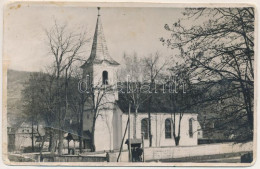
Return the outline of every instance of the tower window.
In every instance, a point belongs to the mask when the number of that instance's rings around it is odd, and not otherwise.
[[[102,81],[104,85],[107,85],[108,83],[108,72],[107,71],[103,71],[102,76]]]

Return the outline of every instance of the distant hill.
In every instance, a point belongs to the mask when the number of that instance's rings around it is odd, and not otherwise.
[[[7,73],[7,122],[8,126],[15,126],[22,122],[23,122],[22,113],[22,108],[23,110],[22,103],[21,99],[22,97],[22,91],[26,82],[29,79],[30,75],[32,72],[19,71],[15,70],[8,70]]]

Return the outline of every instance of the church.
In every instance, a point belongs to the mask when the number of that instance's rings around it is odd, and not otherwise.
[[[125,143],[128,137],[123,138],[126,129],[128,118],[128,110],[124,109],[121,104],[118,91],[114,90],[111,92],[104,93],[104,90],[98,90],[104,86],[112,86],[116,85],[117,72],[119,68],[120,64],[110,56],[106,42],[101,21],[101,18],[98,7],[98,13],[95,31],[93,39],[92,47],[90,56],[87,60],[81,67],[83,71],[83,78],[89,78],[92,84],[95,86],[94,90],[94,98],[95,105],[99,104],[99,106],[96,114],[90,109],[88,103],[84,106],[83,123],[83,131],[86,133],[91,133],[93,125],[93,116],[96,116],[94,138],[94,140],[96,151],[104,151],[119,150],[123,142],[123,150],[127,150],[127,146]],[[151,112],[151,123],[152,147],[158,147],[175,146],[173,135],[172,114],[171,112],[166,112],[162,111]],[[180,126],[181,129],[179,146],[192,146],[198,144],[198,134],[199,124],[197,118],[197,113],[183,113],[183,114]],[[136,121],[136,138],[141,139],[143,133],[144,143],[144,147],[149,147],[148,120],[148,112],[139,112]],[[134,113],[130,112],[130,137],[133,138],[134,124]],[[84,148],[88,148],[89,138],[84,139]],[[176,119],[179,119],[180,114],[176,114]],[[179,126],[178,122],[175,126]]]

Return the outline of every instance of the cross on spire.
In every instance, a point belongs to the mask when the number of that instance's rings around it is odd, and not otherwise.
[[[100,16],[100,7],[97,7],[98,11],[98,16]]]

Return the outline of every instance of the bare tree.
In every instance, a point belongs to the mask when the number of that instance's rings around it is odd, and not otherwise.
[[[246,131],[236,135],[238,136],[242,134],[246,139],[252,139],[253,120],[254,76],[254,25],[255,15],[254,8],[250,7],[243,8],[205,8],[187,9],[183,14],[188,17],[184,18],[189,21],[193,20],[202,22],[205,21],[203,24],[191,26],[183,26],[182,22],[179,21],[170,26],[166,24],[165,29],[171,32],[171,37],[166,39],[162,38],[161,41],[165,44],[172,48],[180,49],[180,52],[187,65],[193,70],[193,82],[203,82],[204,86],[215,84],[223,84],[223,82],[230,84],[228,90],[225,90],[228,95],[220,95],[215,92],[215,96],[210,99],[214,98],[216,101],[220,100],[226,104],[222,112],[229,113],[229,117],[223,113],[223,120],[234,125],[228,129],[231,131]],[[232,102],[229,98],[242,98],[243,102]],[[245,121],[241,124],[235,123],[239,117]],[[230,111],[231,108],[236,110]]]
[[[133,137],[136,138],[136,132],[138,112],[140,107],[148,98],[148,94],[149,90],[146,91],[148,92],[144,92],[145,79],[144,74],[144,60],[139,58],[138,57],[137,52],[132,55],[127,55],[125,52],[124,57],[124,58],[126,65],[126,67],[124,68],[121,76],[126,77],[128,78],[126,79],[122,79],[127,81],[126,88],[126,93],[122,96],[124,96],[126,101],[131,102],[131,104],[134,109],[134,120],[133,124],[134,128],[133,133]]]
[[[191,106],[191,103],[194,96],[196,96],[193,92],[193,87],[191,86],[190,79],[189,75],[190,75],[189,69],[187,68],[185,64],[179,65],[177,63],[177,65],[170,69],[172,75],[170,79],[168,84],[169,90],[170,90],[168,94],[169,96],[169,100],[171,108],[171,119],[172,124],[173,134],[174,141],[176,146],[178,146],[181,138],[181,127],[182,119],[184,115],[184,113],[188,111]]]
[[[160,58],[161,56],[159,52],[154,53],[156,54],[152,54],[144,59],[144,64],[146,75],[145,75],[147,80],[149,84],[150,91],[148,97],[148,122],[149,140],[149,144],[150,148],[152,145],[152,141],[151,124],[151,105],[153,101],[153,96],[156,89],[156,80],[159,80],[160,76],[161,78],[160,74],[166,66],[167,65],[167,61],[165,60],[160,62]]]
[[[81,92],[78,89],[78,84],[81,79],[82,81],[82,71],[75,66],[72,72],[73,74],[73,78],[71,79],[69,91],[70,91],[70,96],[68,100],[70,105],[69,108],[74,112],[74,116],[76,113],[77,117],[78,132],[79,142],[79,148],[81,153],[82,153],[83,145],[83,120],[84,106],[89,96],[87,93]]]
[[[59,141],[58,150],[59,155],[63,154],[62,153],[63,145],[63,130],[64,120],[66,116],[68,108],[68,80],[71,76],[71,68],[72,64],[80,55],[83,52],[80,50],[87,41],[85,33],[77,34],[68,31],[68,29],[66,25],[59,26],[56,20],[54,26],[50,30],[46,30],[46,34],[48,39],[48,45],[50,53],[54,60],[53,67],[53,73],[58,86],[56,91],[56,95],[58,99],[57,104],[56,110],[58,114]],[[62,95],[60,87],[64,85],[64,92]]]

